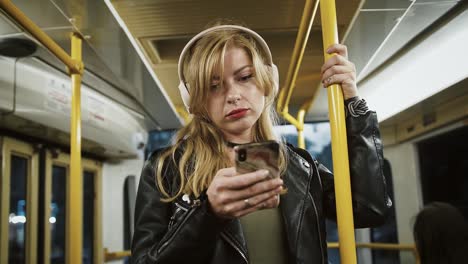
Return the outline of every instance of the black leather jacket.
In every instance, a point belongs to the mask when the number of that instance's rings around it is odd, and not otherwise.
[[[161,195],[155,183],[155,166],[160,152],[154,152],[147,161],[143,169],[138,190],[135,212],[135,228],[132,246],[132,263],[186,263],[195,264],[199,263],[234,264],[248,263],[248,253],[239,219],[227,221],[220,219],[210,212],[209,205],[205,195],[195,200],[180,197],[172,203],[160,202]],[[333,176],[323,165],[319,164],[304,150],[288,146],[289,162],[283,180],[289,192],[282,196],[280,206],[288,242],[288,263],[327,263],[327,255],[325,217],[336,218],[335,200]],[[383,161],[382,146],[375,112],[368,112],[365,116],[347,117],[347,128],[355,227],[369,227],[383,223],[385,214],[391,203],[387,195],[385,181],[382,168]],[[164,165],[163,172],[170,178],[178,179],[178,173],[174,164]],[[178,183],[168,180],[175,191]]]

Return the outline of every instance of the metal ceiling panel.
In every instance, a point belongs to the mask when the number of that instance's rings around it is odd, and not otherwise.
[[[0,11],[0,35],[8,35],[21,32],[21,30],[15,25],[8,20],[8,19],[4,17],[4,16]]]
[[[25,0],[12,0],[11,2],[15,5],[24,13],[35,23],[42,29],[51,28],[70,28],[70,22],[67,17],[58,10],[53,1],[37,0],[33,1]]]
[[[383,63],[393,55],[412,39],[429,26],[440,17],[447,12],[457,4],[457,1],[447,1],[433,2],[419,3],[423,1],[417,1],[408,11],[406,15],[403,17],[401,22],[386,43],[382,47],[382,48],[375,57],[375,58],[370,64],[366,71],[361,74],[365,76]]]
[[[361,11],[354,24],[345,42],[348,47],[349,55],[350,60],[356,65],[357,73],[359,74],[380,45],[398,22],[398,19],[404,14],[405,10],[393,10],[391,11]]]
[[[462,0],[417,0],[417,3],[415,4],[428,4],[433,5],[433,4],[450,3],[456,3],[464,1]]]
[[[404,9],[408,8],[412,1],[413,0],[366,0],[363,9]]]
[[[16,63],[13,58],[8,58],[0,57],[0,68],[2,69],[0,72],[0,115],[2,115],[6,112],[12,112],[14,109],[14,104],[13,102],[15,97],[14,84],[13,86],[15,73],[14,72],[14,66]]]

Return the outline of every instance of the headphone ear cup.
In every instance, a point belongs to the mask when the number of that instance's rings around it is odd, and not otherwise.
[[[278,94],[279,88],[279,72],[277,66],[274,64],[272,64],[272,72],[274,84],[274,90],[275,94]]]
[[[182,100],[185,106],[189,113],[190,113],[189,103],[190,99],[190,97],[188,91],[188,87],[181,81],[178,86]]]

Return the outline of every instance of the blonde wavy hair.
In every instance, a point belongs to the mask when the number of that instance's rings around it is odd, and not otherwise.
[[[227,49],[231,47],[243,48],[252,60],[256,85],[265,92],[265,105],[262,113],[253,128],[253,142],[259,142],[269,140],[279,140],[272,129],[277,124],[278,120],[274,105],[276,94],[271,66],[268,65],[266,52],[259,48],[254,38],[247,33],[238,29],[225,29],[207,33],[194,44],[183,62],[183,70],[185,79],[188,84],[190,97],[189,109],[193,116],[189,122],[177,132],[172,146],[162,153],[157,162],[156,178],[158,186],[164,197],[162,200],[168,202],[172,201],[182,194],[188,194],[197,197],[208,188],[218,170],[231,166],[229,159],[225,152],[225,142],[222,132],[210,119],[206,107],[213,75],[223,76],[224,55]],[[164,174],[163,165],[171,161],[178,166],[179,178],[173,179]],[[284,145],[280,143],[280,161],[279,166],[282,176],[286,167],[286,153]],[[169,189],[172,184],[166,185],[168,181],[178,180],[179,186],[178,190]]]

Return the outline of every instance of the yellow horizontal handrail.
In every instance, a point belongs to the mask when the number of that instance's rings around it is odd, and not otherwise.
[[[383,243],[356,243],[356,247],[365,248],[377,249],[390,250],[395,250],[412,251],[416,249],[414,244],[403,244]],[[339,243],[337,242],[328,242],[327,244],[328,248],[337,248],[339,247]]]
[[[109,252],[107,248],[104,248],[104,262],[107,262],[121,259],[132,256],[131,255],[131,251],[130,250],[124,251]]]
[[[415,245],[413,244],[404,244],[384,243],[356,243],[356,247],[359,248],[367,248],[371,249],[388,250],[409,251],[411,251],[415,257],[417,263],[419,264],[420,262],[419,256]],[[327,245],[328,248],[339,248],[339,243],[337,242],[328,242]]]
[[[28,32],[42,44],[67,66],[70,74],[75,73],[80,74],[84,71],[84,66],[82,62],[74,59],[70,56],[55,42],[19,9],[13,4],[8,0],[0,0],[0,8],[2,9]]]

